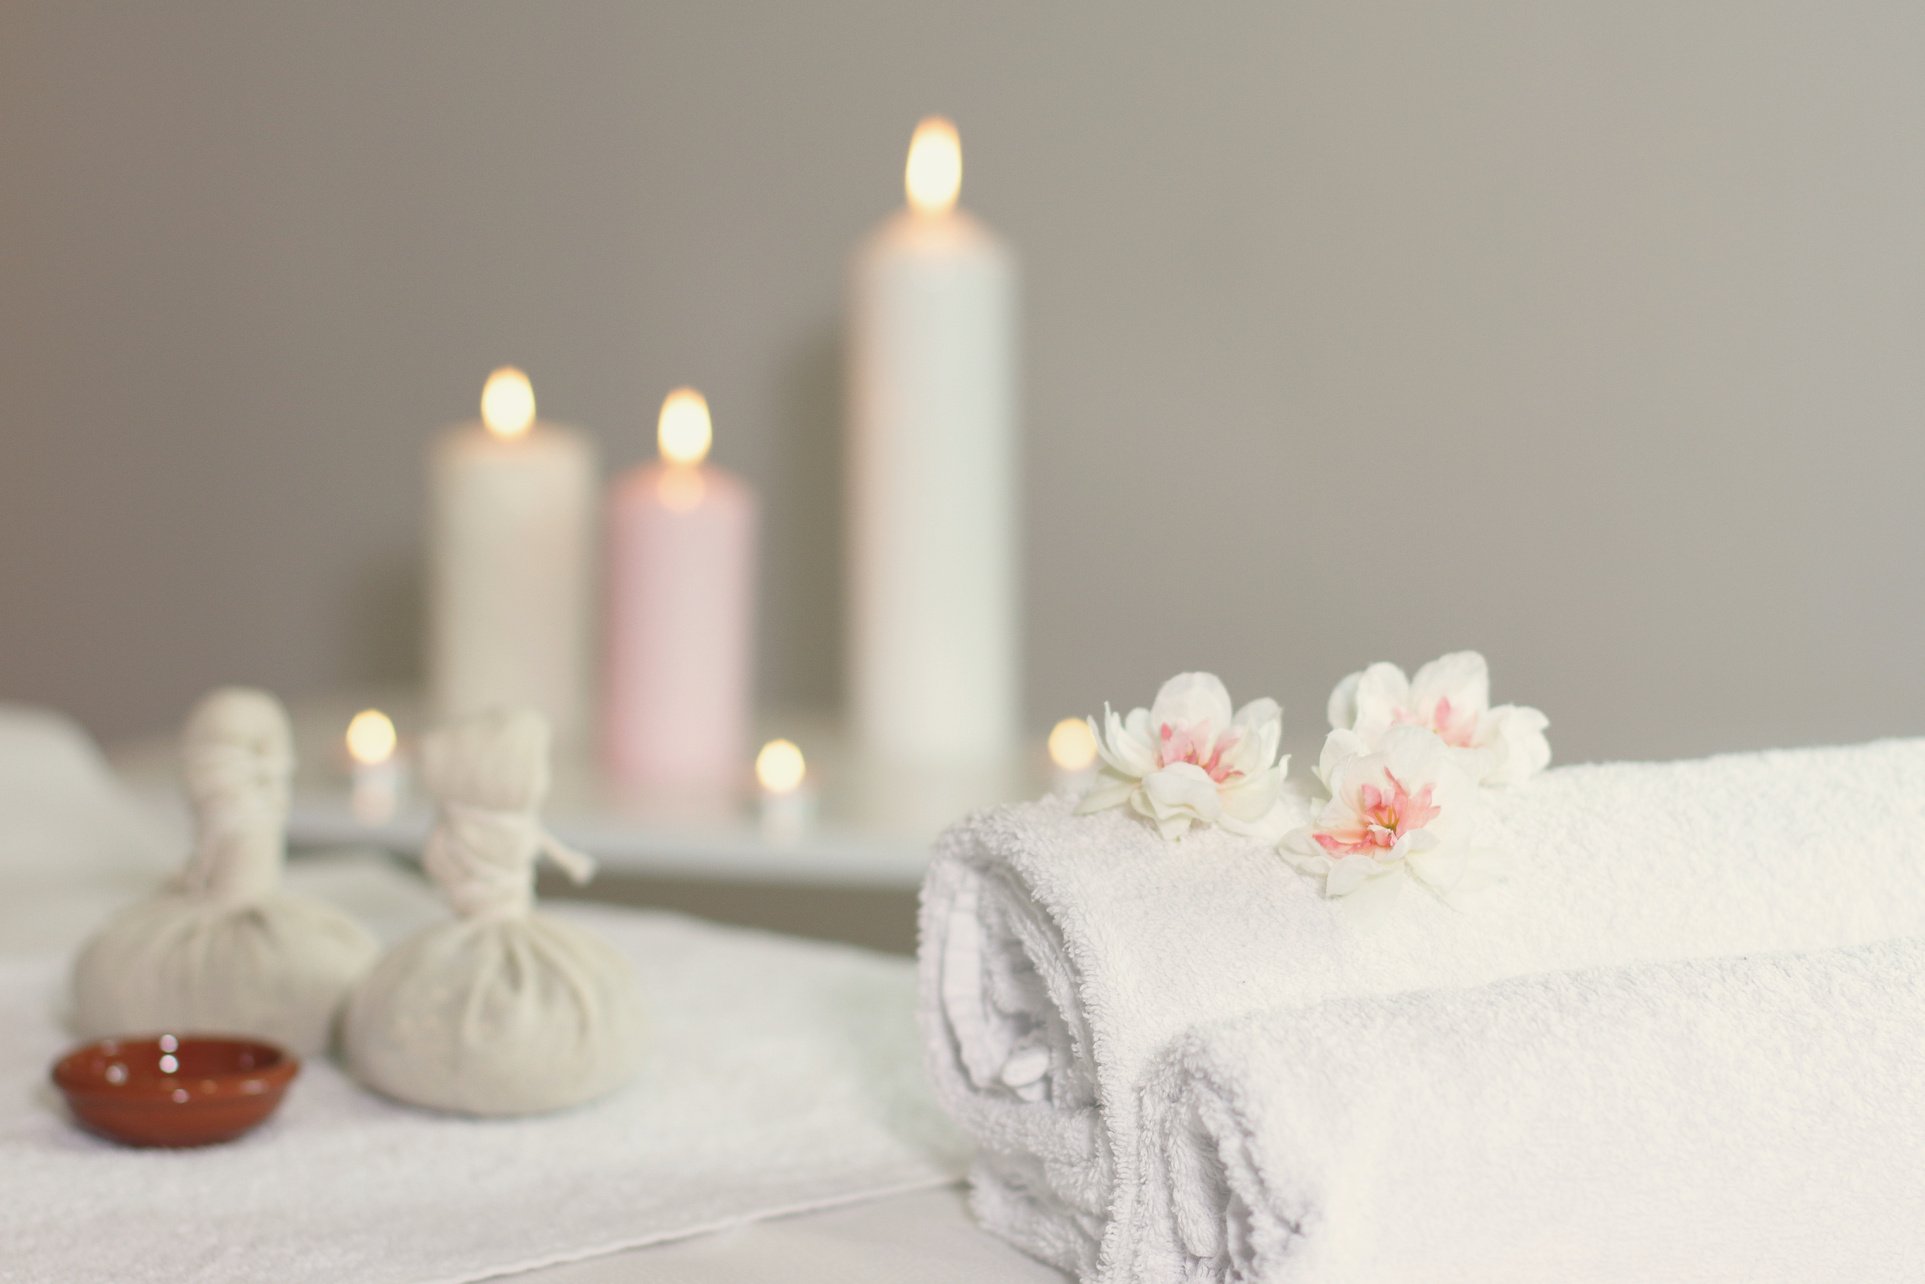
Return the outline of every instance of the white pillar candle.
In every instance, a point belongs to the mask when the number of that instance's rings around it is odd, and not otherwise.
[[[912,140],[906,175],[909,207],[886,222],[860,247],[853,264],[850,345],[850,688],[856,732],[871,754],[894,764],[932,766],[979,764],[1009,755],[1019,735],[1018,594],[1016,575],[1017,270],[1011,253],[985,225],[957,207],[961,172],[960,145],[949,121],[924,120]]]
[[[678,389],[665,400],[657,428],[662,460],[633,470],[619,479],[611,500],[608,603],[608,662],[604,710],[604,747],[610,771],[624,785],[659,793],[674,791],[712,797],[739,792],[747,782],[758,508],[754,492],[744,481],[705,461],[713,434],[706,400],[692,389]]]
[[[586,711],[596,471],[594,448],[580,431],[536,420],[533,391],[521,371],[506,367],[490,376],[482,397],[482,421],[448,428],[432,445],[429,463],[428,669],[431,699],[439,717],[457,717],[502,704],[532,707],[547,715],[560,738],[580,734]]]

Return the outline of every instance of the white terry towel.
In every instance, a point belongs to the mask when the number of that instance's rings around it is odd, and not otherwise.
[[[648,1001],[648,1043],[637,1082],[590,1106],[534,1117],[476,1120],[413,1109],[364,1091],[326,1059],[306,1060],[280,1111],[257,1131],[233,1144],[179,1152],[128,1150],[74,1129],[45,1075],[70,1036],[54,1020],[64,960],[0,957],[0,1151],[0,1279],[12,1284],[158,1284],[186,1279],[314,1284],[444,1284],[480,1280],[785,1215],[951,1183],[962,1170],[963,1143],[929,1097],[909,1010],[915,981],[906,960],[657,914],[578,904],[549,912],[611,943],[636,969]]]
[[[973,1202],[983,1224],[1040,1257],[1087,1276],[1111,1277],[1115,1248],[1100,1252],[1136,1193],[1137,1095],[1152,1057],[1192,1025],[1234,1015],[1352,996],[1471,985],[1540,972],[1777,950],[1815,950],[1925,933],[1925,740],[1739,755],[1672,764],[1613,764],[1561,768],[1492,798],[1499,846],[1509,853],[1508,881],[1464,912],[1409,889],[1385,918],[1362,929],[1267,845],[1204,829],[1172,844],[1123,810],[1078,817],[1063,797],[998,809],[961,823],[941,839],[923,893],[920,1004],[929,1065],[941,1102],[983,1148],[972,1172]]]
[[[1486,987],[1348,1000],[1237,1019],[1188,1034],[1153,1070],[1144,1094],[1142,1195],[1131,1226],[1129,1279],[1317,1284],[1540,1284],[1548,1280],[1815,1284],[1917,1281],[1925,1259],[1925,942],[1907,941],[1806,955],[1693,961],[1515,979]]]
[[[0,1280],[132,1284],[185,1278],[414,1284],[476,1280],[809,1209],[950,1183],[961,1173],[965,1147],[928,1095],[909,1011],[915,984],[906,960],[649,913],[577,905],[555,911],[611,941],[638,970],[649,1005],[642,1081],[593,1106],[536,1118],[474,1121],[399,1106],[360,1089],[324,1058],[307,1060],[279,1112],[256,1132],[234,1144],[181,1152],[127,1150],[73,1129],[46,1073],[72,1036],[61,1013],[69,949],[128,896],[145,891],[178,862],[186,832],[130,798],[77,726],[54,714],[0,705],[0,1025]],[[293,861],[287,885],[334,900],[390,940],[446,918],[441,900],[386,859],[364,854]]]

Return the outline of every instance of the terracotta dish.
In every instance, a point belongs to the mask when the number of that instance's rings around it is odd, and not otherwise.
[[[66,1098],[78,1124],[112,1140],[135,1146],[191,1147],[229,1141],[249,1131],[273,1113],[299,1068],[298,1059],[270,1043],[217,1035],[161,1036],[102,1040],[70,1051],[54,1065],[51,1078]]]

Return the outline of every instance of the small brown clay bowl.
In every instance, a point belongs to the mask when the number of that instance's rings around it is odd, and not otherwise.
[[[76,1121],[92,1132],[127,1145],[154,1147],[195,1147],[233,1140],[254,1128],[274,1112],[299,1068],[299,1060],[273,1044],[241,1038],[216,1035],[163,1035],[97,1041],[70,1051],[53,1066],[52,1080],[66,1098]]]

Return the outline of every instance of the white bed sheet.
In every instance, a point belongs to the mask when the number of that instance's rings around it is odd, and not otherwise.
[[[968,1213],[960,1185],[760,1223],[505,1277],[534,1284],[612,1284],[616,1281],[733,1284],[737,1281],[779,1281],[785,1284],[974,1284],[980,1281],[1061,1284],[1068,1278],[980,1230]],[[46,715],[0,705],[0,805],[15,841],[0,853],[0,953],[34,953],[71,947],[107,912],[148,889],[178,861],[185,838],[176,816],[153,816],[104,834],[98,847],[52,869],[41,859],[39,833],[61,835],[74,813],[94,805],[84,789],[103,767],[77,737],[69,744],[73,755],[38,753],[48,729]],[[401,897],[376,856],[333,861],[303,861],[294,880],[350,909],[385,938],[398,936],[443,911],[427,890]]]
[[[1029,1257],[980,1229],[969,1215],[961,1186],[890,1197],[854,1206],[753,1224],[732,1230],[512,1276],[516,1284],[885,1284],[1064,1284],[1070,1277]]]

